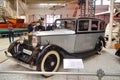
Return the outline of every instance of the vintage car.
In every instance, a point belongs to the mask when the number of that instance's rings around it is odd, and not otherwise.
[[[28,44],[28,40],[27,40],[22,36],[21,35],[20,39],[14,42],[9,46],[8,51],[5,52],[7,55],[9,57],[13,59],[22,65],[25,66],[25,65],[30,68],[34,69],[38,71],[49,72],[54,72],[58,70],[61,62],[62,62],[64,58],[83,58],[90,55],[97,53],[101,53],[99,52],[101,51],[103,46],[105,46],[104,36],[105,28],[105,22],[102,20],[94,18],[80,17],[82,18],[75,18],[57,19],[55,22],[53,28],[53,30],[49,31],[38,31],[34,32],[34,35],[31,44]],[[52,75],[48,74],[43,74],[43,76],[45,76],[47,77]],[[7,54],[9,52],[12,56],[12,57]]]

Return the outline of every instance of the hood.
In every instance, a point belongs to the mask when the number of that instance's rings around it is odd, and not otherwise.
[[[71,30],[63,29],[55,29],[57,30],[49,31],[38,31],[34,32],[34,35],[38,36],[42,36],[53,35],[60,35],[71,34],[75,34],[75,31]]]

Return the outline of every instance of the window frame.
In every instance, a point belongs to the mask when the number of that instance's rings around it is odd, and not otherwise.
[[[99,29],[99,20],[95,19],[93,19],[91,20],[91,24],[90,30],[93,31],[98,31]],[[95,30],[91,28],[95,28],[92,26],[94,24],[97,26],[97,29]],[[97,24],[92,22],[95,22],[93,21],[97,22]]]
[[[78,19],[77,24],[78,22],[77,27],[77,32],[86,32],[90,31],[89,25],[90,27],[90,19],[82,19]],[[79,21],[84,21],[82,20],[87,21],[88,20],[88,30],[79,30]]]
[[[99,25],[99,29],[100,31],[104,31],[106,29],[106,25],[104,21],[100,21]],[[103,23],[103,29],[101,29],[101,23]]]
[[[62,29],[66,29],[68,28],[65,28],[65,25],[64,25],[60,27],[57,26],[58,24],[61,25],[62,20],[63,22],[68,21],[72,21],[70,22],[74,21],[74,26],[73,24],[72,29],[68,29],[69,30],[71,30],[75,31],[76,29],[76,20],[74,19],[59,19],[55,21],[55,26],[58,28]],[[57,21],[59,21],[61,22],[57,24]],[[68,22],[67,24],[69,24]]]

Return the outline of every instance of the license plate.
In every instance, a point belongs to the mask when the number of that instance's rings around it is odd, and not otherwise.
[[[33,54],[32,53],[32,51],[25,49],[23,49],[23,52],[29,55]]]

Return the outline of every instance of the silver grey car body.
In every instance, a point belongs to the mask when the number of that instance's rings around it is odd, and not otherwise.
[[[50,44],[54,44],[62,48],[66,51],[71,54],[72,53],[80,53],[92,50],[94,50],[98,39],[102,36],[103,38],[104,34],[104,29],[101,29],[101,25],[103,28],[104,26],[102,26],[102,23],[104,25],[104,21],[100,20],[101,19],[89,18],[69,18],[65,19],[59,19],[55,21],[55,29],[50,31],[38,31],[33,34],[37,36],[39,41],[41,41],[42,44],[46,44],[46,42],[49,42]],[[80,27],[82,27],[81,24],[82,22],[85,26],[86,24],[88,28],[87,30],[79,30]],[[96,22],[98,27],[97,28],[96,30],[92,30],[92,23],[95,22]],[[67,27],[68,27],[70,28],[66,28],[65,25],[65,20],[67,23]],[[85,22],[87,23],[84,23]]]

